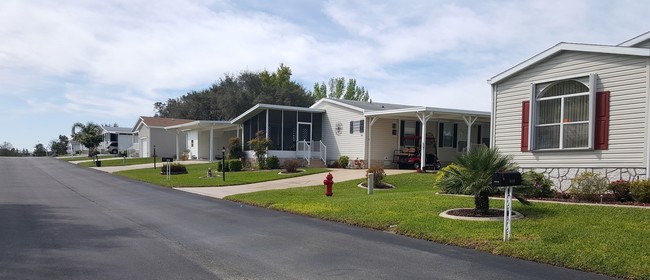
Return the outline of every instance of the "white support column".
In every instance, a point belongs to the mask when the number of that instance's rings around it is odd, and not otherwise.
[[[427,123],[430,118],[432,114],[433,113],[429,113],[425,115],[425,112],[417,112],[416,114],[421,123],[421,130],[422,138],[421,136],[420,159],[420,169],[423,170],[426,164],[426,136],[427,130],[426,132]]]
[[[367,167],[369,168],[371,167],[371,163],[372,143],[372,127],[375,122],[378,118],[379,117],[369,117],[368,119],[369,121],[367,130],[368,142],[368,146]]]
[[[210,157],[209,161],[212,162],[213,162],[215,156],[214,155],[214,137],[213,139],[214,132],[214,128],[212,125],[210,128],[210,142],[209,140],[210,146],[210,150],[209,148],[210,153]]]
[[[176,134],[175,138],[176,144],[176,160],[179,161],[180,159],[179,141],[179,132],[180,131],[176,130]]]
[[[463,118],[467,126],[467,146],[466,148],[468,153],[470,152],[471,146],[471,127],[474,123],[477,120],[478,116],[470,116],[464,115]]]

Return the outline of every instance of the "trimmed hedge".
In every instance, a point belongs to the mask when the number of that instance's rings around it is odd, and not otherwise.
[[[243,165],[240,159],[232,159],[228,160],[225,160],[226,172],[230,172],[241,171],[243,166]],[[221,161],[217,161],[217,170],[218,172],[222,172],[222,163]]]
[[[630,195],[635,201],[645,203],[650,203],[650,180],[641,180],[639,181],[635,181],[631,183],[629,188],[630,194],[629,192]]]

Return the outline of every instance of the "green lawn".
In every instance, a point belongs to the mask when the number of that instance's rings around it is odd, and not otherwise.
[[[327,168],[304,168],[305,172],[285,175],[278,174],[281,170],[244,171],[236,172],[226,172],[226,180],[224,181],[221,176],[221,172],[216,172],[216,163],[208,163],[204,164],[198,164],[186,165],[189,174],[174,175],[170,176],[170,181],[165,180],[167,176],[160,174],[161,168],[155,169],[151,168],[125,171],[116,172],[116,174],[134,179],[168,187],[199,187],[216,186],[237,185],[267,181],[307,175],[326,172]],[[214,170],[214,174],[219,177],[205,178],[209,166]]]
[[[115,166],[125,166],[132,165],[149,163],[153,163],[153,158],[149,157],[145,158],[128,158],[124,159],[120,157],[118,158],[120,159],[102,160],[100,159],[102,167]],[[94,167],[96,163],[92,162],[82,162],[78,164],[81,166],[90,167]],[[161,158],[157,156],[156,161],[157,163],[161,164]]]
[[[376,190],[374,195],[367,195],[365,190],[356,186],[359,181],[334,183],[334,194],[331,198],[324,195],[324,186],[319,186],[269,191],[229,196],[225,199],[341,222],[382,230],[389,230],[400,234],[442,243],[477,249],[493,253],[620,277],[635,279],[650,279],[650,209],[646,209],[542,203],[535,203],[531,206],[524,206],[515,200],[513,209],[525,215],[526,219],[513,221],[511,241],[503,242],[503,223],[453,220],[439,217],[439,213],[452,208],[473,207],[473,197],[437,195],[432,186],[433,178],[431,174],[411,173],[386,177],[386,181],[398,187],[392,190]],[[503,208],[503,200],[491,200],[491,207]]]

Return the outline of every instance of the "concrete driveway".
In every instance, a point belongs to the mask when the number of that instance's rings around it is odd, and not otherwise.
[[[180,188],[175,189],[188,192],[221,199],[230,195],[268,190],[284,189],[298,187],[302,187],[318,185],[323,185],[323,181],[327,173],[316,174],[271,181],[243,185],[216,187],[202,187]],[[332,169],[333,180],[335,183],[349,180],[365,178],[366,169]],[[385,171],[387,175],[416,172],[413,170],[397,170],[391,169]]]

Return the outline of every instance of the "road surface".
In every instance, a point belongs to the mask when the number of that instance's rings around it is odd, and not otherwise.
[[[608,279],[598,275],[509,258],[405,237],[276,211],[248,206],[138,182],[49,158],[0,158],[0,279]]]

